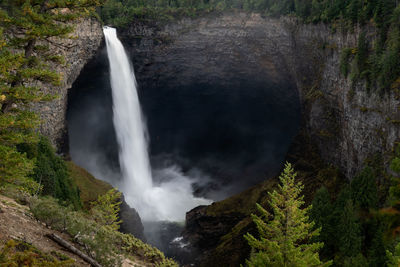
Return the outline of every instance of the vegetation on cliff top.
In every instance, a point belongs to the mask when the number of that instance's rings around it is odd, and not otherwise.
[[[358,25],[367,29],[373,25],[373,32],[361,32],[359,37],[358,46],[344,49],[341,64],[342,73],[347,76],[349,73],[353,84],[361,81],[366,83],[368,90],[375,90],[382,94],[394,90],[399,91],[400,87],[400,4],[395,0],[201,0],[197,1],[187,0],[155,0],[151,1],[135,0],[107,0],[101,9],[100,14],[105,23],[119,27],[124,27],[136,20],[169,21],[184,17],[197,17],[205,14],[236,10],[250,12],[257,12],[263,15],[277,17],[284,15],[296,16],[306,23],[329,23],[333,31],[353,31]]]

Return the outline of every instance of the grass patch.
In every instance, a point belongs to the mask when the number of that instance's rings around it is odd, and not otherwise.
[[[80,197],[85,209],[90,209],[90,203],[98,199],[99,196],[107,193],[112,187],[111,185],[103,181],[97,179],[84,169],[78,166],[74,163],[70,161],[66,162],[68,168],[70,172],[70,176],[79,189],[79,193]]]
[[[58,267],[65,267],[74,266],[74,261],[68,257],[58,252],[49,254],[41,251],[29,243],[22,241],[10,239],[0,250],[0,266],[35,266]]]
[[[220,216],[221,214],[235,212],[241,213],[246,216],[252,213],[256,209],[255,203],[264,204],[268,191],[272,191],[272,189],[277,183],[276,179],[271,178],[243,192],[221,201],[214,203],[207,208],[207,215],[212,216]]]

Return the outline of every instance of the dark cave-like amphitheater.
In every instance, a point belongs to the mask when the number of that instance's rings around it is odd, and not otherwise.
[[[194,184],[195,193],[215,200],[219,200],[245,189],[267,178],[277,174],[280,169],[289,146],[299,127],[300,115],[300,104],[295,86],[287,80],[277,80],[256,71],[251,77],[251,65],[230,66],[230,77],[217,76],[202,80],[194,79],[189,81],[178,72],[172,73],[163,73],[158,80],[142,78],[142,72],[150,71],[142,67],[136,74],[138,80],[141,105],[146,120],[150,142],[149,148],[153,169],[166,164],[177,164],[182,172],[196,177],[198,183]],[[96,57],[86,66],[70,91],[67,117],[71,158],[98,177],[114,184],[119,178],[118,149],[112,119],[112,101],[108,65],[105,49],[101,49]],[[131,55],[134,65],[144,64]],[[157,70],[157,62],[150,67]],[[192,75],[202,77],[201,73]]]

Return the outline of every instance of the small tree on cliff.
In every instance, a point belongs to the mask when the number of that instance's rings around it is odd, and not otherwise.
[[[304,202],[301,193],[303,186],[300,182],[295,182],[296,175],[290,163],[287,163],[283,172],[279,178],[281,183],[276,190],[269,194],[270,198],[269,204],[273,213],[272,215],[257,203],[257,207],[261,216],[252,214],[253,219],[257,227],[260,236],[259,239],[248,233],[244,236],[253,250],[250,259],[245,262],[250,266],[330,266],[331,262],[323,263],[321,262],[318,251],[322,248],[323,243],[311,243],[312,237],[318,236],[320,229],[314,230],[314,222],[310,221],[308,214],[311,207],[303,208]],[[269,221],[270,217],[273,219]]]

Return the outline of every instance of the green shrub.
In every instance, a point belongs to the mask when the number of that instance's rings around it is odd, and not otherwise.
[[[119,219],[119,215],[121,200],[122,193],[117,191],[116,189],[110,189],[106,194],[99,196],[97,201],[93,202],[93,207],[91,210],[93,217],[96,221],[98,223],[105,226],[109,226],[113,229],[118,230],[121,222]]]
[[[85,213],[81,211],[75,211],[69,208],[60,205],[54,198],[48,197],[32,198],[30,207],[33,214],[37,219],[45,223],[51,228],[68,233],[78,244],[84,245],[86,253],[95,259],[104,266],[118,266],[122,260],[121,256],[128,257],[138,257],[152,263],[159,264],[156,266],[177,266],[175,262],[166,258],[159,250],[145,243],[129,234],[124,234],[116,230],[115,225],[119,218],[113,221],[109,215],[114,213],[115,209]],[[104,203],[115,203],[115,191],[110,191],[107,196],[103,196],[99,198],[100,207],[104,207]],[[111,224],[104,224],[108,220]],[[99,209],[95,205],[93,209]],[[98,218],[98,216],[104,216],[104,218]],[[103,199],[111,199],[111,201],[105,200]]]
[[[63,232],[66,228],[66,222],[68,210],[66,207],[60,206],[58,202],[54,198],[50,197],[45,197],[39,198],[33,197],[30,201],[30,208],[35,217],[39,220],[46,224],[46,226],[51,226],[52,228]]]
[[[25,266],[50,267],[61,267],[74,266],[74,261],[66,256],[58,252],[52,254],[55,254],[55,256],[41,251],[36,248],[30,244],[22,241],[10,240],[0,249],[0,266],[4,267]]]
[[[357,205],[361,208],[367,211],[370,209],[376,209],[378,204],[378,193],[376,181],[372,168],[366,167],[352,180],[351,184],[352,198]]]
[[[79,195],[85,209],[89,210],[91,206],[92,202],[96,201],[100,195],[106,194],[112,187],[111,185],[103,181],[97,179],[84,169],[78,166],[71,161],[67,161],[66,164],[67,164],[70,176],[73,181],[77,186],[79,191]]]
[[[32,176],[34,180],[43,187],[41,194],[51,196],[67,203],[71,204],[76,208],[82,207],[77,187],[73,182],[71,178],[66,164],[63,159],[55,154],[55,151],[50,143],[46,138],[42,137],[39,142],[36,151],[36,162]]]

